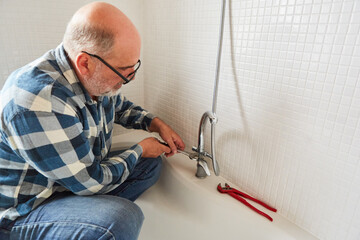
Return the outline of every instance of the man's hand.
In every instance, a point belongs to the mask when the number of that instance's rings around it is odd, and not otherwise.
[[[161,137],[169,146],[171,150],[170,152],[165,152],[165,156],[169,157],[177,153],[177,149],[184,150],[185,146],[185,145],[180,136],[169,126],[164,122],[158,118],[154,118],[151,123],[149,130],[153,132],[158,132]]]
[[[142,148],[143,150],[142,157],[147,158],[153,158],[157,157],[163,153],[168,154],[171,152],[171,149],[165,145],[160,143],[159,140],[153,137],[149,137],[151,138],[147,138],[138,143]]]

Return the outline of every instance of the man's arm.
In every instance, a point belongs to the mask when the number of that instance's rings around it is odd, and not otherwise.
[[[135,105],[130,101],[126,99],[123,95],[119,95],[117,99],[116,108],[115,123],[121,124],[123,126],[129,128],[141,129],[146,130],[152,132],[157,132],[161,137],[170,147],[170,151],[157,141],[153,141],[149,140],[143,143],[139,143],[143,149],[143,157],[156,157],[165,152],[165,156],[170,156],[174,155],[177,151],[177,149],[184,150],[185,145],[181,138],[172,128],[159,118],[154,116],[139,106]]]
[[[121,125],[126,128],[141,129],[148,131],[151,123],[154,116],[150,113],[144,109],[137,105],[127,99],[124,95],[121,94],[116,97],[115,110],[115,117],[114,122]]]
[[[55,181],[76,194],[81,195],[104,194],[114,189],[124,181],[133,169],[137,161],[142,155],[143,151],[141,146],[137,144],[116,157],[102,159],[101,161],[97,160],[94,155],[89,142],[83,131],[83,127],[80,121],[76,117],[68,115],[55,113],[27,111],[15,116],[7,125],[6,134],[6,139],[11,148],[29,164],[33,168],[46,177],[51,181]]]

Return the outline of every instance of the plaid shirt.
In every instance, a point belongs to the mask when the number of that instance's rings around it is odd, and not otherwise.
[[[70,191],[80,195],[104,194],[119,186],[127,177],[142,154],[142,147],[137,144],[116,157],[108,158],[107,154],[111,146],[111,137],[114,123],[120,124],[124,127],[147,130],[154,117],[143,109],[129,101],[121,94],[114,97],[99,97],[98,101],[93,101],[80,83],[70,65],[62,44],[55,49],[48,52],[42,57],[12,73],[9,77],[1,92],[0,101],[1,132],[0,147],[0,227],[7,227],[16,219],[27,214],[57,191]]]

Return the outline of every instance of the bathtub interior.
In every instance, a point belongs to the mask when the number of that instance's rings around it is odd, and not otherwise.
[[[274,221],[270,221],[229,196],[218,193],[216,188],[219,183],[228,183],[236,188],[236,186],[220,176],[218,177],[213,174],[205,179],[199,179],[195,177],[196,163],[180,153],[168,158],[164,157],[162,173],[159,181],[139,198],[136,202],[143,210],[145,217],[144,224],[139,239],[143,240],[166,239],[176,240],[185,239],[224,239],[229,240],[233,239],[262,240],[267,239],[286,240],[295,239],[308,240],[317,239],[309,233],[290,222],[277,213],[272,212],[250,201],[254,206],[272,217]],[[133,131],[113,137],[113,148],[119,149],[129,147],[147,137],[155,135],[141,131]]]

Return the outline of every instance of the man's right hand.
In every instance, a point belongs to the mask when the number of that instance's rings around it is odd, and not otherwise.
[[[142,158],[154,158],[159,156],[163,153],[170,153],[171,151],[171,149],[165,145],[160,143],[159,140],[153,137],[149,137],[151,138],[147,138],[138,143],[142,148],[143,150]]]

